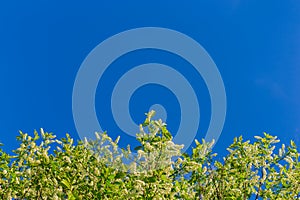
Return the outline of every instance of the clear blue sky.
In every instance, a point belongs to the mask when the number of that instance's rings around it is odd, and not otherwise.
[[[102,41],[115,34],[128,29],[149,26],[170,28],[186,34],[198,41],[207,51],[216,63],[222,76],[226,88],[228,108],[225,126],[215,151],[221,151],[232,142],[234,136],[242,135],[246,138],[252,138],[264,131],[280,137],[284,143],[292,139],[300,143],[300,2],[293,0],[279,1],[237,0],[219,1],[215,0],[205,1],[194,0],[190,1],[100,1],[44,1],[1,1],[0,7],[0,141],[5,144],[4,149],[9,150],[18,147],[15,138],[20,130],[31,133],[42,126],[47,131],[52,131],[61,138],[68,131],[73,137],[78,138],[72,116],[72,90],[76,74],[83,60],[92,49]],[[165,59],[168,64],[176,64],[169,55],[147,52],[137,52],[122,60],[121,64],[149,61],[153,58]],[[133,111],[133,118],[138,121],[142,119],[147,105],[158,100],[154,98],[143,104],[142,92],[137,91]],[[202,138],[210,120],[209,101],[206,97],[201,100],[201,129],[197,137]],[[114,137],[123,134],[104,120],[104,127]],[[174,116],[168,124],[175,129],[179,117]],[[176,101],[171,101],[169,110],[176,109]],[[152,90],[156,89],[159,95],[165,89],[153,86]],[[96,99],[100,99],[107,94],[97,94]],[[106,105],[97,105],[98,112]],[[203,89],[203,97],[208,92]]]

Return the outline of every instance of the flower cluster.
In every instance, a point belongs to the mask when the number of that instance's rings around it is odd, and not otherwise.
[[[300,169],[299,154],[293,140],[287,148],[283,144],[275,154],[275,147],[278,142],[277,138],[265,133],[263,137],[256,136],[256,142],[244,141],[242,137],[235,138],[233,144],[228,147],[228,155],[221,160],[212,152],[213,142],[199,141],[195,140],[195,147],[190,154],[182,153],[183,146],[174,143],[165,123],[160,120],[151,120],[155,112],[151,111],[147,115],[145,122],[140,127],[140,131],[136,137],[140,144],[132,150],[130,146],[125,149],[120,148],[118,144],[119,136],[115,141],[105,133],[96,133],[96,140],[77,141],[76,145],[69,134],[59,140],[51,133],[45,133],[42,128],[39,134],[36,130],[33,136],[21,132],[17,138],[20,143],[19,149],[14,150],[14,155],[9,155],[0,148],[0,199],[68,199],[72,200],[79,199],[191,199],[247,199],[251,198],[276,199],[300,199]]]

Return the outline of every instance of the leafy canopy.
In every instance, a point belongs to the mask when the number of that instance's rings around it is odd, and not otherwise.
[[[196,145],[191,154],[181,153],[183,146],[172,143],[172,137],[165,124],[160,120],[151,120],[155,112],[151,111],[147,115],[145,122],[140,126],[140,132],[136,136],[140,144],[132,153],[130,145],[125,150],[118,147],[119,136],[114,142],[106,133],[96,133],[96,140],[78,141],[76,145],[68,133],[65,138],[59,140],[51,133],[45,133],[42,128],[39,134],[36,130],[32,136],[22,132],[16,139],[21,143],[12,156],[0,149],[0,199],[68,199],[72,200],[81,199],[210,199],[247,199],[251,198],[276,199],[300,199],[300,169],[299,154],[295,144],[292,140],[287,148],[284,144],[276,151],[274,145],[280,141],[275,137],[265,133],[262,137],[256,135],[254,143],[244,141],[242,137],[236,138],[228,148],[228,155],[219,162],[212,150],[213,142],[199,141],[195,140]]]

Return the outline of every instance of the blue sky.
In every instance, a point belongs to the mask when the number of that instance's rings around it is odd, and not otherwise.
[[[264,131],[277,136],[285,143],[292,139],[300,143],[300,28],[300,2],[291,0],[281,1],[241,1],[237,0],[219,1],[147,1],[88,1],[44,1],[9,1],[0,3],[0,88],[1,94],[0,103],[0,141],[5,144],[4,149],[9,150],[18,147],[15,138],[20,130],[32,133],[34,129],[43,128],[61,137],[68,131],[73,137],[78,138],[72,115],[72,91],[76,74],[82,62],[91,50],[110,36],[129,29],[148,26],[169,28],[183,33],[191,37],[202,45],[214,60],[223,78],[227,96],[227,114],[224,130],[214,150],[222,152],[231,143],[234,136],[242,135],[246,138],[251,138],[255,135],[260,135]],[[134,62],[142,63],[146,60],[160,59],[171,65],[176,63],[170,56],[153,52],[137,52],[136,56],[132,55],[119,62],[123,64]],[[203,98],[201,102],[202,115],[201,128],[196,138],[202,138],[210,120],[209,99],[204,95],[208,92],[203,88]],[[154,98],[143,104],[143,92],[137,91],[133,109],[133,118],[137,121],[142,120],[144,111],[151,102],[158,101]],[[110,122],[107,116],[105,127],[112,136],[123,135]],[[170,127],[175,129],[179,119],[174,111],[174,116],[167,121]],[[153,86],[152,91],[157,91],[159,97],[163,93],[163,88]],[[175,99],[169,106],[170,112],[177,108]],[[96,99],[101,99],[105,94],[97,92]],[[104,105],[98,104],[98,115]],[[111,75],[104,80],[110,80]]]

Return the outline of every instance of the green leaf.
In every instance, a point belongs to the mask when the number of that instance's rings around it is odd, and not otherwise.
[[[143,147],[142,146],[138,146],[133,149],[137,151],[143,149]]]
[[[148,183],[152,183],[156,182],[156,177],[149,177],[147,180]]]
[[[123,178],[126,176],[126,173],[122,172],[118,172],[115,177],[116,179]]]
[[[293,148],[296,148],[296,145],[294,141],[292,140],[291,139],[290,143]]]
[[[65,179],[64,178],[61,182],[66,188],[70,189],[71,186],[69,181]]]
[[[75,196],[73,195],[71,191],[69,191],[68,194],[68,200],[76,200]]]

